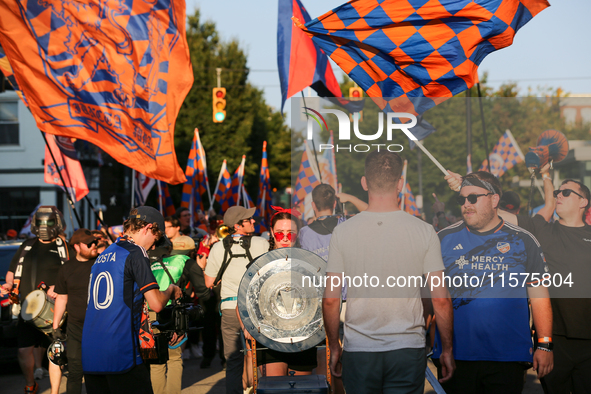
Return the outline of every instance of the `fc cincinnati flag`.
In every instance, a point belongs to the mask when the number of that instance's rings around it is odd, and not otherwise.
[[[69,137],[58,137],[51,134],[45,134],[47,142],[45,150],[44,169],[44,182],[64,187],[58,169],[64,181],[67,192],[74,202],[79,201],[87,195],[89,191],[81,165],[76,156],[72,141]]]
[[[157,181],[158,188],[159,202],[159,206],[161,214],[165,217],[169,216],[173,216],[175,213],[175,209],[174,204],[169,191],[168,184],[161,181]]]
[[[479,1],[437,0],[400,0],[392,1],[354,0],[342,5],[310,22],[294,17],[297,26],[307,33],[317,45],[341,67],[382,109],[394,112],[408,112],[421,113],[441,102],[473,86],[477,81],[478,66],[487,55],[512,44],[515,33],[549,4],[546,0],[485,0]]]
[[[304,32],[294,26],[291,18],[295,17],[308,23],[311,19],[307,11],[299,0],[279,0],[277,40],[278,66],[282,96],[281,113],[287,99],[309,86],[313,88],[321,97],[343,97],[340,88],[327,57]]]
[[[299,170],[295,184],[294,192],[292,198],[292,202],[294,206],[304,201],[305,197],[310,194],[310,196],[315,187],[320,184],[319,177],[319,172],[312,152],[311,152],[307,142],[304,142],[305,148],[303,153]]]
[[[338,182],[336,168],[336,160],[335,155],[333,149],[326,149],[323,154],[321,159],[319,161],[320,173],[322,178],[322,182],[329,185],[333,187],[336,192],[338,189]],[[333,132],[334,131],[330,130],[330,135],[327,144],[334,146],[334,141]]]
[[[524,161],[524,156],[513,136],[509,129],[506,131],[495,146],[493,150],[489,155],[490,163],[490,172],[497,177],[501,177],[504,173],[513,167],[514,165]],[[481,171],[489,171],[486,158],[479,169]]]
[[[174,133],[176,118],[184,98],[192,86],[193,76],[185,30],[186,18],[184,0],[128,0],[124,1],[60,0],[34,1],[15,0],[11,1],[0,1],[0,43],[12,67],[15,80],[40,130],[47,133],[86,140],[100,147],[119,162],[151,177],[177,184],[186,180],[178,164],[174,147]]]
[[[221,167],[217,183],[213,195],[215,201],[221,205],[227,193],[230,188],[231,183],[231,179],[230,174],[227,168],[227,162],[228,161],[224,160]]]
[[[240,205],[242,190],[244,172],[245,164],[245,155],[243,155],[241,163],[234,173],[230,186],[221,202],[222,210],[224,212],[229,208],[233,206]]]
[[[210,196],[205,153],[199,137],[198,129],[195,129],[194,136],[185,173],[187,180],[183,186],[181,206],[189,209],[193,215],[193,221],[197,221],[196,213],[198,209],[204,210],[202,199],[202,195],[206,192],[211,206],[211,196]]]

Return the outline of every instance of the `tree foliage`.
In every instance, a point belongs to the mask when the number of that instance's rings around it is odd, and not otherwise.
[[[290,182],[290,138],[289,129],[284,125],[282,115],[267,105],[263,97],[263,92],[248,82],[247,56],[236,40],[225,42],[221,40],[213,21],[202,21],[198,9],[194,14],[188,17],[187,28],[187,36],[194,77],[194,83],[183,104],[177,119],[175,134],[175,144],[179,162],[183,168],[186,165],[195,128],[199,128],[200,138],[206,152],[211,191],[213,191],[223,159],[227,160],[228,170],[232,174],[240,163],[242,156],[246,154],[246,163],[244,183],[252,199],[256,202],[263,143],[266,139],[272,187],[280,188],[288,186]],[[226,88],[226,120],[222,123],[213,123],[212,96],[212,89],[217,86],[216,68],[222,68],[221,79],[221,86]],[[180,201],[182,186],[175,186],[172,191],[175,202]]]

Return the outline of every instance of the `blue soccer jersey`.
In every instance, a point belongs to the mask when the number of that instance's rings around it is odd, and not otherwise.
[[[82,362],[84,372],[92,374],[106,374],[126,372],[142,362],[139,350],[139,330],[144,299],[143,293],[152,289],[158,289],[158,285],[151,271],[148,256],[143,248],[123,239],[119,239],[98,256],[91,270],[88,301],[82,339]]]
[[[541,248],[534,236],[525,230],[517,226],[503,222],[490,231],[482,233],[470,231],[463,221],[455,224],[439,232],[445,269],[446,283],[452,298],[454,314],[453,350],[455,359],[470,361],[514,361],[531,362],[533,351],[530,329],[527,287],[542,279],[542,275],[548,272]],[[439,358],[441,349],[439,333],[437,331],[433,358]]]

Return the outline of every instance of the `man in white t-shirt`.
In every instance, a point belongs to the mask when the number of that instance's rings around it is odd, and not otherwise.
[[[432,226],[400,210],[397,201],[401,186],[402,159],[397,153],[375,151],[367,155],[365,163],[365,176],[360,180],[364,190],[368,191],[368,209],[336,227],[331,240],[327,270],[328,277],[323,305],[324,322],[331,353],[330,368],[335,377],[341,375],[339,365],[342,357],[342,376],[346,391],[358,394],[384,392],[422,393],[424,388],[424,374],[426,366],[425,331],[420,286],[424,274],[428,281],[437,321],[443,332],[443,382],[451,377],[455,368],[452,352],[452,334],[453,320],[452,305],[446,287],[434,277],[442,278],[443,266],[439,240]],[[339,344],[338,337],[340,293],[343,279],[347,281],[348,289],[343,350]]]
[[[226,372],[226,394],[243,394],[242,378],[244,358],[240,351],[243,347],[240,335],[241,327],[236,311],[238,287],[243,276],[246,271],[246,267],[251,261],[269,250],[269,242],[263,238],[256,236],[250,236],[254,231],[254,221],[253,216],[255,208],[248,209],[239,206],[235,206],[228,209],[224,215],[224,224],[234,231],[222,241],[218,242],[213,246],[209,255],[204,273],[206,286],[210,288],[214,286],[218,275],[221,279],[221,328],[224,346],[224,354],[227,361]],[[229,263],[225,268],[224,257]],[[226,254],[226,245],[230,249]]]

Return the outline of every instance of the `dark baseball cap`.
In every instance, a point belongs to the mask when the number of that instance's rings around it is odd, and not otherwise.
[[[152,207],[148,206],[141,206],[137,208],[137,215],[130,215],[130,217],[136,218],[152,224],[156,223],[160,231],[164,234],[165,228],[164,219],[161,213],[156,209]]]
[[[224,224],[232,228],[236,224],[242,220],[250,218],[255,214],[256,208],[252,208],[248,209],[244,207],[240,206],[233,206],[228,209],[225,213],[223,218]]]
[[[521,202],[520,196],[516,192],[512,191],[506,191],[500,199],[499,204],[500,208],[506,210],[515,210],[520,208]]]
[[[83,228],[82,228],[75,231],[70,240],[70,244],[72,247],[77,244],[81,243],[87,245],[92,242],[96,241],[96,237],[92,234],[90,230]]]

